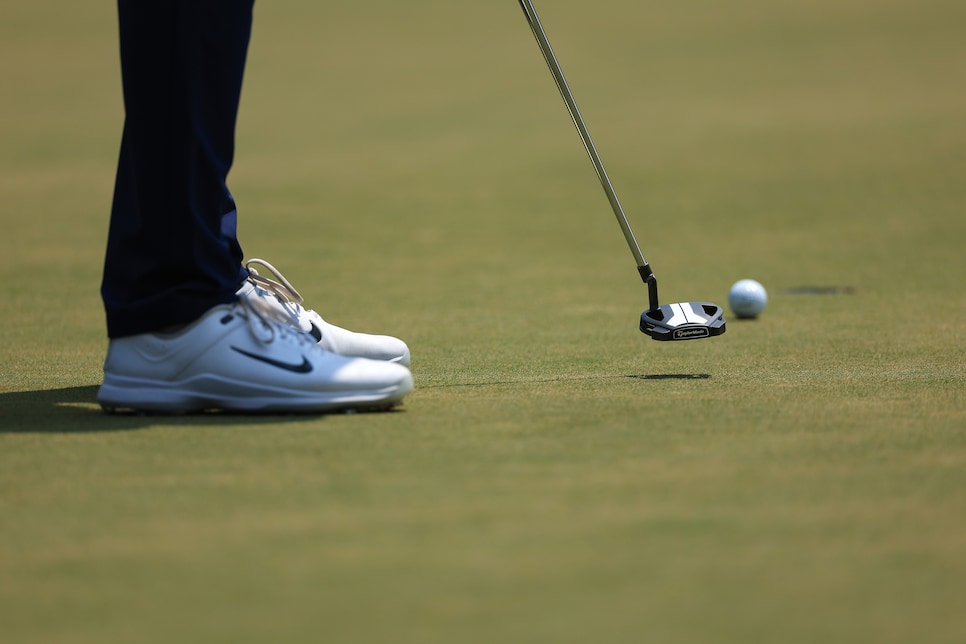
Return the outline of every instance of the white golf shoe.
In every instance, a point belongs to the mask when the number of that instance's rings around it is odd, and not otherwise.
[[[303,306],[303,298],[276,268],[264,260],[254,258],[245,263],[250,276],[238,291],[238,295],[255,295],[261,298],[288,320],[293,326],[314,337],[320,347],[343,356],[362,357],[396,363],[406,366],[410,365],[410,350],[404,341],[391,336],[353,332],[327,322],[316,312]],[[259,267],[272,274],[271,278],[261,275],[255,267]]]
[[[400,402],[413,387],[413,378],[407,367],[387,361],[342,356],[323,349],[308,336],[278,318],[277,311],[260,297],[241,295],[236,303],[216,306],[186,328],[172,334],[150,333],[114,339],[110,342],[104,367],[104,380],[96,398],[106,411],[186,413],[210,410],[253,413],[388,409]]]

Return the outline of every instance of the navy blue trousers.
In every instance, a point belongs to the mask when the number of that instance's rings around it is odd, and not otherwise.
[[[242,265],[243,255],[236,236],[237,211],[225,181],[233,160],[236,121],[252,21],[253,0],[118,0],[121,68],[125,116],[110,222],[101,292],[106,312],[108,336],[112,338],[158,330],[190,322],[215,305],[235,300],[235,293],[247,275]]]

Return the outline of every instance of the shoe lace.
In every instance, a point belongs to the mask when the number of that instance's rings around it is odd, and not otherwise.
[[[283,302],[290,302],[301,305],[304,299],[290,282],[284,277],[280,271],[267,261],[257,258],[252,258],[246,264],[249,274],[249,280],[255,285],[267,291]],[[274,279],[262,276],[253,265],[259,266],[271,273]]]
[[[292,328],[289,320],[283,313],[273,306],[262,297],[249,295],[240,295],[236,304],[236,311],[247,320],[250,331],[261,342],[268,344],[279,338],[291,337],[296,339],[299,343],[312,344],[303,333]]]

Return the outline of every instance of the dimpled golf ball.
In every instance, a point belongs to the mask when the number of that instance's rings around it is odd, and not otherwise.
[[[743,279],[733,284],[729,292],[729,305],[736,316],[740,319],[752,319],[757,317],[764,309],[767,303],[767,292],[761,283],[751,279]]]

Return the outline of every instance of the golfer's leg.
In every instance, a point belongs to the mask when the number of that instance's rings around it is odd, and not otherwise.
[[[252,19],[253,0],[118,0],[122,81],[126,115],[117,172],[102,287],[110,338],[153,331],[192,321],[214,305],[231,301],[246,274],[240,263],[243,256],[236,238],[236,210],[225,182],[233,160],[235,127]]]

